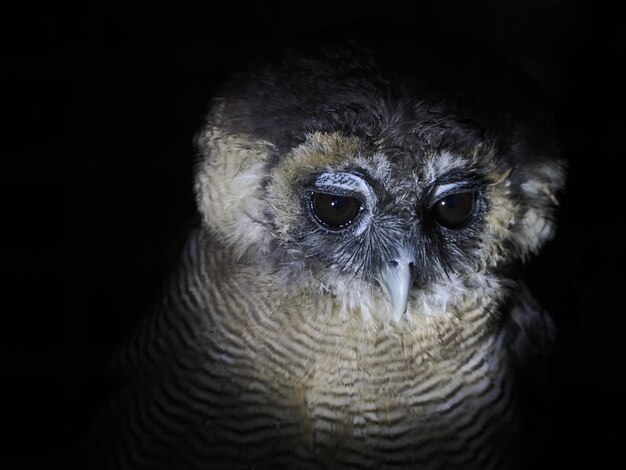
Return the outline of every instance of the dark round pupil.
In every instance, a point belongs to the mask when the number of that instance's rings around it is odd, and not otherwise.
[[[312,196],[312,209],[317,219],[324,225],[330,228],[341,228],[353,222],[360,210],[361,206],[359,199],[351,197],[322,193],[314,193]]]
[[[464,227],[470,220],[474,213],[475,197],[474,192],[463,192],[449,195],[444,197],[436,203],[433,209],[435,218],[440,225],[451,229],[458,229]]]

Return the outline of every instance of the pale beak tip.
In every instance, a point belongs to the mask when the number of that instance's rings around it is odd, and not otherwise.
[[[394,306],[393,311],[393,319],[395,323],[399,323],[406,312],[407,308],[407,304],[406,304],[402,307],[398,306]]]

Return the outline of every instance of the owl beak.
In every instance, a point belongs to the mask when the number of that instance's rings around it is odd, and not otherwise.
[[[414,264],[412,257],[408,256],[401,256],[390,262],[383,268],[381,274],[382,285],[390,302],[394,322],[399,322],[406,311],[413,277],[412,272]]]

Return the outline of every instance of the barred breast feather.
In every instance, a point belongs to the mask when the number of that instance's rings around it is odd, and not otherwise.
[[[225,247],[218,248],[204,229],[195,230],[186,245],[179,270],[173,278],[162,304],[118,359],[129,383],[111,404],[105,414],[115,440],[100,442],[107,448],[108,468],[164,469],[263,468],[478,468],[507,468],[514,456],[511,450],[516,430],[514,389],[502,334],[498,335],[499,318],[479,304],[463,313],[453,334],[441,328],[420,332],[420,337],[405,324],[393,327],[369,328],[357,317],[341,318],[333,312],[332,298],[320,303],[297,295],[278,305],[265,279],[249,266],[233,264]]]

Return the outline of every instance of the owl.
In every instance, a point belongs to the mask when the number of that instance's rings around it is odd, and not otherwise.
[[[107,468],[167,469],[352,468],[485,469],[517,468],[526,463],[524,393],[553,344],[554,324],[518,278],[519,266],[554,235],[557,197],[564,183],[564,169],[550,119],[537,95],[511,67],[454,48],[441,52],[387,48],[346,42],[341,44],[310,44],[259,60],[231,77],[214,97],[205,124],[197,136],[198,157],[194,181],[200,222],[189,233],[177,267],[154,313],[149,315],[114,363],[123,384],[92,434],[103,450],[95,460]]]

